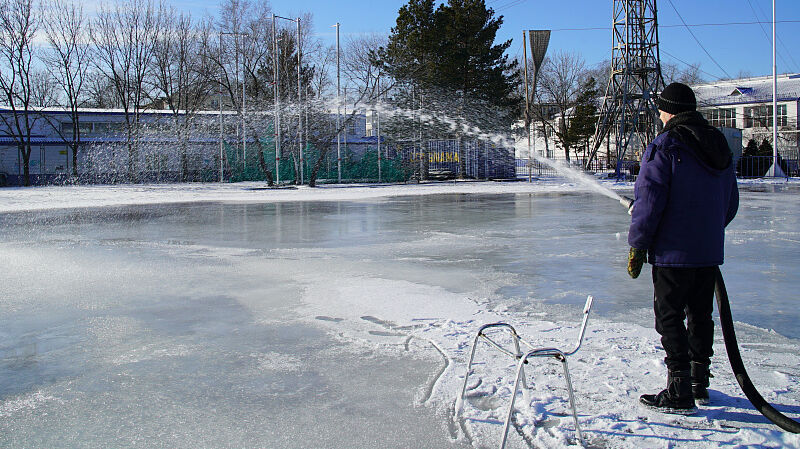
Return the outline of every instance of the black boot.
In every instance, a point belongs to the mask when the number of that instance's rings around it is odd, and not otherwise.
[[[693,395],[696,403],[700,405],[707,405],[709,402],[709,394],[707,389],[709,385],[709,376],[710,378],[709,365],[698,362],[691,362],[691,379]]]
[[[681,371],[669,371],[668,375],[667,388],[659,393],[640,396],[640,402],[649,408],[661,412],[666,413],[687,415],[695,413],[697,410],[692,392],[692,387],[690,373],[689,369]]]

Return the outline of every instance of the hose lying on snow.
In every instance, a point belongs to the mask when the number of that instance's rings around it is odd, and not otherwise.
[[[722,275],[717,266],[715,288],[716,298],[724,340],[730,363],[733,372],[742,390],[748,399],[758,411],[779,427],[789,432],[800,433],[800,423],[782,414],[768,403],[755,388],[748,375],[743,364],[736,337],[727,293]]]

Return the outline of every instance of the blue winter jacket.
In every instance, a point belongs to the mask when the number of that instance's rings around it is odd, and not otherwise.
[[[724,257],[724,229],[738,211],[739,195],[731,152],[723,134],[711,125],[698,113],[693,111],[676,115],[666,125],[664,129],[644,151],[635,187],[635,199],[628,239],[631,247],[648,250],[648,261],[653,265],[667,267],[702,267],[722,265]]]

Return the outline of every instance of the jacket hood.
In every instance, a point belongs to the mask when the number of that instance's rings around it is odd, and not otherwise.
[[[721,171],[729,167],[732,163],[732,153],[724,136],[718,129],[710,125],[706,119],[697,111],[686,111],[678,114],[668,121],[664,128],[659,134],[668,133],[689,147],[700,161],[715,171]]]

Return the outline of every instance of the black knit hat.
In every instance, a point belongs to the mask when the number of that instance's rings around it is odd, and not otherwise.
[[[697,106],[695,95],[691,88],[685,84],[674,82],[667,86],[658,97],[657,104],[659,110],[672,114],[676,114],[688,111],[695,111]]]

